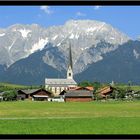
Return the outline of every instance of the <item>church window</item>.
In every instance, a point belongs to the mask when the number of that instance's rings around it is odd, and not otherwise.
[[[71,73],[69,73],[69,76],[71,76]]]

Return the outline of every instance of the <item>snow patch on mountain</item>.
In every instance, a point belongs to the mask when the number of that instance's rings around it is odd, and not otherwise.
[[[51,43],[53,48],[57,47],[60,51],[57,55],[53,53],[47,56],[47,55],[43,56],[45,63],[52,66],[52,67],[56,68],[60,65],[60,61],[56,61],[60,55],[64,54],[68,58],[68,53],[69,43],[71,42],[72,53],[73,57],[74,67],[76,66],[77,72],[86,69],[88,65],[96,61],[103,59],[101,55],[114,50],[120,45],[126,42],[130,39],[128,36],[116,29],[110,25],[103,22],[92,20],[69,20],[63,25],[57,26],[53,26],[48,28],[42,27],[36,24],[28,25],[23,25],[19,24],[13,25],[8,28],[4,29],[0,29],[0,34],[4,35],[4,37],[0,37],[0,42],[1,46],[0,48],[0,52],[2,59],[0,60],[0,64],[8,64],[8,66],[21,59],[27,57],[36,51],[44,49],[44,45]],[[113,45],[110,47],[97,47],[97,44],[102,40]],[[64,69],[68,68],[65,63],[61,60]],[[90,50],[91,47],[94,51]],[[4,34],[1,33],[6,33]]]
[[[21,34],[23,38],[26,38],[29,32],[30,34],[31,30],[23,29],[19,29],[21,30],[18,30]]]
[[[133,48],[133,53],[136,59],[138,59],[140,56],[140,54],[134,49]]]
[[[115,38],[114,37],[110,37],[110,39],[114,40]]]
[[[59,35],[55,35],[52,39],[53,40],[55,40],[58,36]]]
[[[98,27],[96,32],[100,32],[98,31],[102,29],[103,30],[105,30],[105,28],[103,28],[105,24],[104,22],[99,28]]]
[[[1,33],[0,36],[1,37],[5,35],[5,33]]]
[[[44,47],[48,42],[48,37],[44,39],[40,39],[39,37],[39,41],[33,45],[31,50],[30,51],[31,54],[38,50],[42,50]]]
[[[9,52],[10,51],[16,41],[15,39],[10,46],[8,48]]]
[[[81,48],[82,52],[83,51],[87,49],[89,49],[89,47],[84,47],[86,48]]]
[[[69,38],[72,39],[74,38],[74,34],[72,33]]]
[[[98,28],[94,27],[91,27],[87,29],[87,32],[92,32],[96,30]]]

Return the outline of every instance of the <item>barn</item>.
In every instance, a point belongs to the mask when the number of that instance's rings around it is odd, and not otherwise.
[[[93,93],[91,91],[83,90],[68,90],[67,92],[66,90],[65,97],[65,101],[68,102],[74,101],[75,102],[88,102],[93,100]]]
[[[108,97],[106,96],[113,92],[114,88],[111,86],[106,86],[102,88],[97,91],[97,93],[98,93],[104,98]]]
[[[42,89],[30,89],[26,90],[19,90],[18,93],[17,98],[18,100],[22,100],[29,99],[35,101],[33,100],[38,101],[44,101],[44,100],[48,101],[48,100],[52,95],[52,93],[46,90]]]

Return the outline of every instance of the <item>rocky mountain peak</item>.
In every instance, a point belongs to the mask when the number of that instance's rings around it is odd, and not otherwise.
[[[102,54],[117,49],[118,45],[122,44],[126,42],[130,39],[128,36],[116,29],[110,25],[103,22],[98,21],[94,20],[69,20],[63,25],[58,26],[54,26],[47,28],[42,27],[36,24],[26,25],[18,24],[12,25],[9,27],[5,29],[0,29],[0,53],[2,53],[0,61],[0,64],[5,64],[8,66],[12,65],[14,63],[19,60],[27,57],[35,52],[39,50],[42,50],[46,44],[51,43],[53,48],[54,47],[58,47],[58,48],[63,55],[64,53],[65,58],[67,57],[68,53],[67,51],[69,46],[68,46],[70,41],[71,42],[73,57],[73,62],[79,67],[77,68],[80,72],[87,68],[87,65],[93,62],[97,62],[99,58],[101,59]],[[50,52],[49,57],[47,55],[46,58],[48,60],[45,60],[45,56],[42,56],[45,63],[55,68],[60,64],[59,59],[55,58],[55,54]],[[104,52],[102,47],[97,47],[97,44],[102,40],[103,40],[107,43],[112,44],[111,48],[106,48],[105,46]],[[95,53],[90,54],[90,49],[94,50]],[[53,63],[52,59],[48,59],[52,57],[54,57],[55,62]],[[75,73],[79,72],[76,69],[75,68]],[[80,66],[83,61],[82,68]]]

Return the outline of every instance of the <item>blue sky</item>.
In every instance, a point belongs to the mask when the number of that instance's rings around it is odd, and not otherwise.
[[[125,33],[130,37],[134,39],[136,39],[139,35],[140,37],[140,6],[95,6],[91,5],[93,6],[0,6],[0,28],[4,28],[14,24],[30,24],[35,23],[40,25],[46,27],[54,25],[60,25],[64,24],[67,20],[74,19],[88,19],[102,21],[112,25],[114,27]]]

